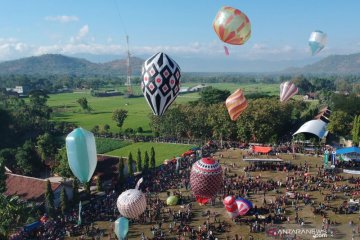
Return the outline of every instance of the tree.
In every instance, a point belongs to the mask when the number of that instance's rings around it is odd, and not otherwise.
[[[123,109],[117,109],[113,111],[113,114],[112,119],[116,122],[117,126],[121,129],[126,118],[128,113],[128,111]]]
[[[207,104],[214,104],[222,102],[224,102],[229,95],[230,95],[230,91],[226,90],[222,90],[214,88],[210,86],[208,87],[207,87],[200,92],[200,97],[199,102],[201,102]]]
[[[36,216],[35,209],[33,205],[29,205],[29,203],[23,201],[17,196],[6,196],[0,193],[0,239],[8,239],[8,234],[14,229],[18,229],[22,227],[31,220],[32,216]]]
[[[125,180],[124,171],[125,166],[124,165],[124,160],[123,158],[119,158],[118,173],[118,184],[120,189],[118,190],[122,190],[122,189],[124,185]]]
[[[149,156],[147,151],[145,151],[144,164],[144,172],[146,173],[148,171],[149,167]]]
[[[6,187],[6,179],[7,177],[5,173],[5,169],[4,164],[0,162],[0,195],[5,192],[7,188]]]
[[[102,181],[101,176],[98,176],[96,182],[97,191],[99,192],[103,191],[102,186]]]
[[[133,161],[133,157],[131,152],[130,151],[128,158],[128,176],[132,177],[133,176],[134,176]]]
[[[16,162],[18,167],[19,167],[21,172],[25,175],[31,176],[32,175],[36,175],[40,172],[34,170],[38,170],[41,166],[41,162],[35,150],[35,147],[31,141],[26,141],[23,146],[18,148],[15,157]]]
[[[63,148],[59,150],[55,157],[56,163],[58,163],[59,164],[55,167],[54,172],[58,174],[60,176],[65,178],[69,178],[74,177],[74,176],[69,166],[66,150],[66,149],[64,146]]]
[[[92,128],[91,132],[92,131],[94,135],[95,133],[95,135],[99,133],[100,127],[99,129],[99,125],[96,125]]]
[[[46,133],[37,137],[37,150],[43,162],[44,162],[47,160],[51,160],[53,159],[56,152],[56,146],[54,137],[48,133]]]
[[[17,149],[10,148],[7,148],[0,150],[0,163],[2,163],[2,164],[10,169],[16,169],[17,167],[17,166],[16,162],[15,157],[17,150]]]
[[[350,122],[351,117],[345,112],[341,111],[334,111],[332,113],[331,112],[330,121],[328,125],[328,130],[332,133],[338,136],[346,136],[350,135],[350,130],[351,120]]]
[[[46,183],[45,201],[46,210],[49,215],[49,216],[53,216],[55,210],[54,199],[54,194],[52,189],[51,184],[49,180],[47,180]]]
[[[63,215],[64,215],[68,208],[68,197],[64,186],[61,191],[60,197],[61,201],[61,211]]]
[[[72,201],[74,205],[78,204],[79,200],[80,200],[79,189],[78,183],[77,179],[74,179],[72,184],[73,192],[73,197]]]
[[[85,111],[89,112],[93,110],[92,109],[89,105],[87,100],[86,97],[81,97],[83,98],[79,98],[77,101],[78,104],[79,102],[80,107]]]
[[[106,124],[103,126],[103,128],[105,133],[109,133],[108,132],[110,129],[110,125]]]
[[[151,158],[150,162],[152,170],[153,169],[155,169],[156,163],[155,155],[155,151],[153,147],[151,147]]]
[[[138,149],[137,156],[137,169],[139,172],[142,171],[142,162],[141,153],[140,149]]]
[[[352,135],[353,145],[355,146],[359,146],[360,138],[360,115],[358,115],[354,117],[352,132],[351,131]]]

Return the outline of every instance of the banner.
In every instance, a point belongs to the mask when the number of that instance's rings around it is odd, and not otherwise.
[[[328,165],[329,156],[329,152],[327,149],[324,153],[324,167],[325,169]]]
[[[336,151],[332,151],[332,157],[331,155],[332,165],[335,165],[336,157]]]

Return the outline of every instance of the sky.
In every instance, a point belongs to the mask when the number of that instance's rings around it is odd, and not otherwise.
[[[126,46],[125,36],[128,35],[130,40],[130,50],[133,56],[137,56],[145,59],[160,51],[167,53],[177,61],[184,71],[204,72],[209,71],[231,72],[274,71],[293,66],[301,66],[312,63],[332,54],[348,54],[360,52],[360,33],[359,29],[360,17],[360,0],[354,0],[218,0],[63,0],[2,0],[0,10],[0,61],[4,61],[50,53],[57,53],[72,56],[81,56],[93,61],[103,61],[126,56]],[[229,6],[239,9],[249,17],[251,24],[251,37],[243,46],[227,45],[231,56],[225,56],[223,47],[225,44],[219,40],[213,29],[212,24],[216,14],[222,6]],[[311,57],[307,41],[313,30],[322,30],[328,34],[328,44],[317,56]]]

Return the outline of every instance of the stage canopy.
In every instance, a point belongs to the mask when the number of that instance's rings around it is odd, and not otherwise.
[[[358,147],[347,147],[349,148],[344,148],[338,149],[336,150],[336,154],[343,154],[356,153],[360,154],[360,148]]]
[[[309,133],[315,135],[320,138],[323,138],[327,133],[326,128],[327,124],[324,121],[320,120],[310,120],[302,125],[293,135],[293,136],[300,133]]]

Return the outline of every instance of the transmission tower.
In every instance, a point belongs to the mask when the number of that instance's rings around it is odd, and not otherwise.
[[[126,35],[127,49],[127,79],[125,84],[127,87],[127,92],[130,96],[131,95],[133,94],[131,82],[131,67],[130,58],[131,56],[129,48],[129,39],[128,35]]]

